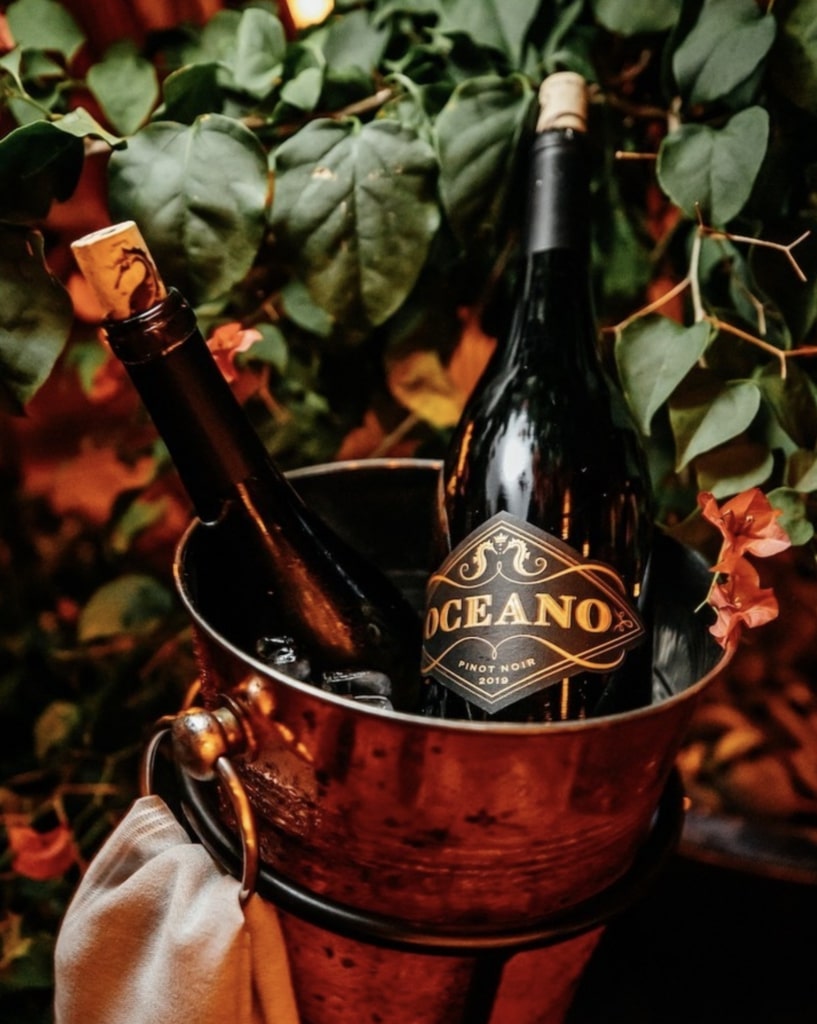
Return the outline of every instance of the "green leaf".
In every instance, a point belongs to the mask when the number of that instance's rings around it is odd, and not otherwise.
[[[670,422],[676,442],[676,470],[680,471],[696,456],[715,448],[746,430],[755,417],[760,406],[761,394],[759,387],[751,381],[723,382],[713,375],[702,372],[691,375],[683,388],[676,391],[669,403]]]
[[[235,86],[256,99],[262,99],[270,93],[281,75],[286,48],[286,40],[282,24],[272,13],[258,8],[249,8],[242,13],[237,29],[235,54],[231,62]]]
[[[275,324],[265,323],[260,323],[257,327],[262,336],[261,340],[254,343],[250,349],[237,355],[236,362],[239,367],[251,362],[259,362],[272,366],[281,376],[286,372],[289,359],[289,349],[285,335]]]
[[[794,491],[802,493],[809,493],[817,491],[817,454],[814,450],[798,449],[789,455],[786,462],[784,477],[786,485]]]
[[[770,77],[781,94],[801,109],[817,115],[817,0],[796,0],[798,2],[777,6],[783,10],[777,15],[781,22],[777,42],[770,57],[769,66]]]
[[[334,69],[357,68],[369,76],[379,66],[383,58],[390,35],[388,28],[376,25],[367,10],[352,10],[340,17],[332,19],[328,24],[321,46],[327,64]]]
[[[760,487],[768,480],[774,464],[773,455],[765,445],[747,441],[739,441],[725,444],[714,450],[700,455],[695,461],[695,470],[699,490],[708,491],[720,500],[756,486]]]
[[[164,620],[173,607],[173,599],[169,590],[152,577],[142,574],[133,573],[124,575],[102,586],[95,591],[81,611],[78,622],[78,638],[81,643],[87,643],[125,634],[149,632]]]
[[[320,306],[316,305],[309,292],[300,281],[294,280],[285,285],[281,291],[281,299],[284,313],[297,325],[303,329],[319,337],[325,338],[330,335],[333,327],[333,321]]]
[[[757,73],[774,41],[776,33],[776,22],[772,14],[764,14],[755,0],[707,0],[694,26],[673,55],[672,66],[679,89],[691,104],[705,104],[721,100]]]
[[[111,133],[106,129],[84,108],[80,106],[62,116],[52,124],[59,130],[80,139],[91,137],[100,138],[113,148],[118,148],[124,145],[125,140]]]
[[[70,368],[77,374],[83,393],[89,394],[93,386],[97,373],[105,364],[109,357],[107,349],[96,340],[74,341],[66,351],[65,365]]]
[[[786,530],[793,545],[801,545],[809,542],[814,535],[814,526],[809,520],[807,514],[807,504],[804,495],[783,486],[772,490],[767,493],[767,497],[774,508],[779,509],[782,513],[778,520],[779,525]]]
[[[472,0],[440,0],[443,16],[438,27],[445,32],[463,32],[479,45],[495,49],[507,55],[513,65],[521,64],[524,40],[537,12],[537,5],[527,0],[482,0],[479,4]]]
[[[39,932],[23,938],[24,947],[9,962],[3,964],[3,969],[0,973],[0,990],[4,994],[18,992],[22,993],[54,989],[54,955],[55,937],[53,933]],[[41,891],[49,883],[35,882],[33,884]],[[23,1019],[29,1024],[31,1017],[26,1013]]]
[[[254,134],[234,119],[215,114],[200,117],[190,126],[155,121],[130,138],[127,148],[113,154],[109,165],[110,207],[114,220],[134,219],[139,225],[168,283],[175,284],[194,304],[222,296],[250,270],[263,236],[269,187],[266,154]]]
[[[526,77],[514,74],[506,78],[486,76],[467,81],[458,87],[436,119],[435,131],[440,159],[440,192],[444,208],[454,231],[462,244],[472,241],[479,225],[494,226],[501,217],[508,188],[512,178],[511,169],[534,96]]]
[[[0,406],[18,415],[48,377],[69,336],[73,318],[73,309],[70,297],[58,279],[51,274],[45,265],[43,239],[38,232],[0,227]]]
[[[371,73],[365,73],[357,67],[349,67],[337,69],[328,65],[322,67],[323,85],[318,106],[326,110],[342,110],[352,105],[372,98],[373,90],[373,79]],[[376,116],[383,117],[382,110]]]
[[[281,100],[286,103],[302,111],[310,111],[315,109],[320,98],[323,85],[324,74],[323,70],[317,67],[308,67],[299,72],[296,76],[285,83],[280,92]]]
[[[188,65],[168,75],[162,85],[163,99],[163,106],[156,112],[155,119],[173,121],[185,124],[191,124],[200,116],[208,113],[220,111],[223,101],[223,95],[218,76],[220,65],[212,62]]]
[[[34,749],[36,757],[41,761],[54,749],[65,745],[82,720],[81,708],[76,703],[57,699],[48,704],[40,714],[34,724]]]
[[[43,51],[17,48],[2,56],[2,65],[12,77],[11,82],[5,74],[2,89],[11,113],[19,124],[27,124],[33,121],[47,119],[47,113],[56,107],[67,79],[67,74],[63,65]]]
[[[385,103],[381,109],[380,116],[399,122],[404,127],[417,132],[419,136],[434,144],[434,134],[432,118],[429,109],[436,111],[435,99],[439,96],[443,97],[438,109],[443,107],[450,94],[450,88],[446,86],[419,86],[404,75],[396,73],[386,78],[385,83],[394,89],[393,97]]]
[[[44,121],[38,121],[13,130],[0,141],[0,220],[9,223],[29,223],[43,219],[47,216],[53,200],[65,200],[72,194],[77,185],[84,161],[83,143],[79,138]]]
[[[649,435],[653,416],[704,353],[710,336],[710,329],[706,322],[684,327],[665,317],[652,314],[633,321],[619,333],[615,346],[615,356],[620,383],[626,399],[643,434]]]
[[[141,533],[160,520],[167,511],[170,501],[165,497],[152,501],[140,497],[130,503],[116,523],[111,533],[110,542],[113,551],[121,555],[128,552],[133,542]]]
[[[597,21],[610,32],[625,36],[629,36],[644,33],[659,33],[667,30],[675,24],[681,9],[681,0],[652,0],[648,4],[635,3],[631,0],[592,0],[592,8]]]
[[[769,136],[769,113],[761,107],[753,106],[734,115],[723,129],[717,130],[698,124],[687,124],[664,138],[659,150],[657,168],[659,183],[670,199],[690,217],[695,217],[697,203],[703,216],[713,226],[723,226],[740,212],[748,200],[765,155]]]
[[[329,64],[319,46],[319,42],[325,35],[325,29],[321,29],[314,35],[310,35],[304,42],[296,42],[289,45],[284,63],[283,82],[280,92],[281,103],[273,111],[273,121],[286,123],[301,120],[301,112],[315,110],[319,105],[324,109],[341,110],[350,105],[371,97],[374,88],[371,71],[366,72],[350,65],[335,67]]]
[[[781,376],[779,365],[775,362],[764,369],[757,379],[765,400],[783,429],[800,448],[811,449],[817,445],[817,387],[809,375],[794,361],[790,360],[785,378]]]
[[[596,227],[595,240],[599,249],[594,258],[603,269],[600,277],[603,296],[607,300],[627,300],[632,303],[641,295],[649,282],[654,268],[642,239],[638,236],[622,202],[617,187],[612,182],[608,184],[608,201],[604,219],[599,218]]]
[[[72,60],[85,41],[84,34],[66,8],[55,0],[17,0],[7,8],[6,15],[11,32],[17,44],[21,47],[61,53],[68,61]]]
[[[320,119],[310,123],[277,149],[275,156],[276,180],[272,225],[299,268],[301,276],[317,302],[340,322],[363,315],[375,327],[386,319],[401,305],[417,279],[441,219],[434,192],[437,163],[432,147],[395,122],[382,119],[360,127],[357,122]]]
[[[21,92],[25,91],[21,80],[23,53],[22,49],[18,46],[4,54],[0,55],[0,70],[3,74],[3,94],[7,93],[9,89],[8,78],[11,78],[14,88]]]
[[[203,63],[220,63],[228,67],[234,67],[237,44],[237,38],[242,15],[238,10],[220,10],[207,20],[199,33],[191,37],[190,43],[183,48],[181,56],[184,64]]]
[[[133,134],[149,117],[159,97],[159,86],[157,74],[153,64],[139,54],[135,44],[129,40],[123,40],[109,47],[102,61],[91,66],[87,72],[86,81],[89,89],[98,102],[106,118],[117,131],[125,135]]]

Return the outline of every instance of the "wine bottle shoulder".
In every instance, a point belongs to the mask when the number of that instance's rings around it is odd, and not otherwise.
[[[593,393],[582,386],[567,389],[541,376],[505,374],[491,380],[475,395],[459,425],[444,467],[445,500],[452,543],[458,543],[492,515],[505,511],[571,543],[578,551],[592,550],[618,568],[627,580],[637,580],[646,561],[652,515],[649,472],[637,432],[631,422],[621,418],[613,393],[599,386]]]

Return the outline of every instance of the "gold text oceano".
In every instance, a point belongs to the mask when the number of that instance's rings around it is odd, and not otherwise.
[[[546,593],[527,595],[515,591],[502,597],[502,606],[494,610],[494,594],[488,593],[450,598],[438,604],[432,604],[427,608],[424,625],[424,634],[427,641],[439,632],[448,633],[470,629],[478,630],[487,627],[510,627],[529,626],[570,630],[574,628],[595,634],[607,632],[613,624],[614,616],[610,606],[600,598],[590,597],[579,600],[577,595],[554,595]]]

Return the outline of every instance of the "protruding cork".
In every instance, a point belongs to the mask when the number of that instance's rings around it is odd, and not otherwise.
[[[89,234],[72,243],[71,247],[78,264],[106,314],[106,319],[123,320],[152,307],[167,294],[166,289],[139,229],[133,221],[125,221]]]
[[[585,79],[576,72],[557,72],[544,79],[539,91],[540,112],[536,128],[537,132],[558,128],[570,128],[581,131],[587,131],[587,88]]]

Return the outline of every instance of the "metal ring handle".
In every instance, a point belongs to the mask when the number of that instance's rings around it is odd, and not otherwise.
[[[156,755],[163,739],[170,733],[172,725],[175,720],[176,715],[168,715],[159,719],[155,724],[141,758],[139,773],[139,792],[142,797],[154,794],[154,772]]]
[[[258,832],[254,814],[244,786],[227,753],[219,753],[213,762],[206,765],[205,769],[191,772],[185,764],[185,758],[182,754],[182,733],[178,728],[188,720],[193,720],[188,716],[202,714],[195,708],[191,712],[181,712],[177,715],[164,716],[156,722],[142,756],[140,767],[139,788],[141,796],[151,795],[154,791],[154,772],[156,755],[161,744],[169,734],[173,740],[171,747],[174,763],[185,776],[202,780],[217,778],[232,807],[241,842],[242,858],[239,897],[239,903],[243,908],[256,888],[259,870]],[[204,746],[196,752],[204,755]],[[184,748],[189,758],[190,748]],[[195,743],[196,734],[191,732]]]
[[[241,841],[242,853],[242,865],[240,882],[239,903],[243,908],[256,888],[259,866],[258,832],[254,814],[243,784],[228,757],[222,755],[216,760],[215,770],[229,798],[236,820]]]

